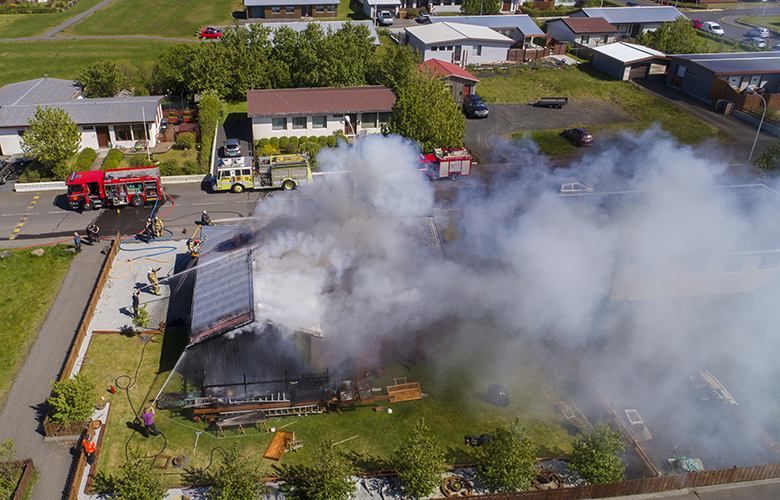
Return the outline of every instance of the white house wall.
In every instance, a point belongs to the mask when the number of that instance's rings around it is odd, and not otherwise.
[[[436,59],[447,62],[460,63],[464,61],[468,64],[502,62],[507,61],[508,50],[511,44],[505,43],[470,41],[446,42],[430,46],[426,46],[414,36],[409,36],[409,45],[411,46],[423,55],[423,60]],[[457,46],[461,46],[461,58],[458,62],[452,59]],[[479,45],[481,48],[481,55],[477,55]],[[436,50],[432,49],[436,46]]]
[[[22,154],[20,143],[20,138],[18,134],[19,129],[13,128],[15,129],[4,129],[0,130],[0,147],[3,155],[11,155]]]
[[[294,136],[299,137],[304,135],[309,136],[330,136],[339,131],[344,132],[345,128],[344,115],[327,115],[327,122],[325,128],[313,128],[313,124],[312,117],[321,115],[312,115],[306,116],[306,128],[293,128],[292,120],[293,116],[299,117],[302,115],[291,115],[286,117],[286,129],[273,130],[273,117],[252,117],[252,127],[253,137],[255,141],[265,138],[280,137],[285,136],[289,137]],[[365,133],[381,133],[381,127],[377,116],[377,123],[375,127],[365,124],[361,113],[358,113],[358,120],[361,122],[358,131]]]

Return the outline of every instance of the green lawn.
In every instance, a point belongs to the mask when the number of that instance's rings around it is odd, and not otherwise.
[[[481,78],[479,85],[479,95],[488,102],[530,102],[542,95],[559,95],[568,96],[570,100],[587,99],[608,102],[617,106],[638,121],[638,123],[620,124],[601,128],[610,129],[629,128],[635,130],[643,130],[658,122],[662,129],[670,133],[682,143],[691,144],[710,138],[727,139],[726,135],[713,126],[708,124],[673,105],[652,96],[629,82],[619,81],[593,70],[587,71],[572,66],[562,70],[549,70],[527,71],[520,75],[516,74]],[[547,148],[551,151],[566,150],[554,140]],[[587,125],[588,123],[567,124],[566,128]],[[559,130],[545,136],[537,134],[537,137],[553,137]]]
[[[206,25],[229,26],[234,24],[234,13],[243,12],[244,6],[240,0],[189,0],[185,2],[177,0],[116,0],[109,5],[61,33],[65,36],[134,35],[154,35],[158,36],[196,39],[196,34],[199,28]]]
[[[54,78],[73,79],[77,78],[79,68],[107,58],[113,60],[126,59],[133,63],[144,61],[156,61],[158,55],[168,47],[176,43],[172,41],[133,39],[135,40],[88,39],[82,40],[31,41],[27,42],[9,42],[0,44],[0,86],[11,83],[48,76]]]
[[[216,432],[216,427],[162,410],[157,411],[156,424],[166,438],[146,438],[131,429],[134,416],[124,390],[111,395],[106,389],[123,373],[133,377],[140,366],[138,378],[130,391],[130,399],[137,410],[155,396],[169,375],[172,364],[186,339],[186,332],[168,333],[164,343],[141,344],[138,339],[115,334],[93,336],[88,353],[90,363],[83,369],[97,384],[101,395],[112,402],[107,432],[100,457],[99,471],[116,475],[118,466],[125,458],[125,446],[130,452],[149,456],[159,453],[174,456],[187,455],[190,468],[202,468],[208,465],[215,448],[241,447],[267,478],[284,473],[279,467],[303,464],[309,461],[322,440],[346,441],[337,445],[338,449],[349,454],[361,471],[389,468],[388,460],[417,420],[424,417],[435,439],[445,451],[449,463],[473,463],[477,458],[463,442],[464,435],[488,432],[519,418],[539,447],[539,456],[565,457],[570,451],[571,437],[568,433],[565,420],[555,407],[555,389],[549,385],[550,373],[543,373],[534,347],[527,345],[513,353],[468,345],[454,345],[451,351],[434,364],[422,363],[410,371],[393,362],[387,363],[387,376],[373,379],[373,387],[383,387],[393,383],[393,377],[407,377],[408,381],[418,381],[428,397],[421,400],[392,404],[393,413],[372,411],[375,405],[389,406],[387,400],[343,409],[342,414],[332,413],[305,417],[269,418],[268,426],[293,432],[305,445],[294,453],[287,453],[279,463],[261,458],[273,435],[248,427],[245,435],[229,429],[224,438]],[[486,403],[478,396],[485,393],[488,384],[499,380],[508,390],[511,401],[510,407],[500,408]],[[170,485],[192,481],[194,477],[169,469],[163,479]],[[496,356],[511,356],[513,369],[497,373]],[[485,323],[461,323],[461,327],[485,335]],[[165,392],[183,389],[175,372]],[[467,365],[451,362],[459,359],[470,359]],[[120,386],[128,385],[130,379],[120,379]],[[201,432],[195,453],[196,432]]]
[[[45,254],[41,257],[30,256],[31,249],[20,250],[13,252],[12,256],[1,261],[0,274],[0,408],[4,403],[7,395],[48,313],[75,254],[63,252],[68,245],[44,246]]]
[[[49,14],[4,14],[0,15],[0,38],[4,39],[30,37],[42,34],[74,16],[83,12],[99,3],[102,0],[81,0],[70,9],[64,12]]]
[[[370,18],[362,11],[362,3],[357,0],[341,0],[337,12],[337,20],[366,20]],[[329,19],[323,18],[323,20],[331,20]]]
[[[777,31],[780,30],[780,16],[772,16],[768,15],[766,16],[752,16],[739,18],[739,22],[745,24],[753,26],[758,26],[765,27],[771,30]]]

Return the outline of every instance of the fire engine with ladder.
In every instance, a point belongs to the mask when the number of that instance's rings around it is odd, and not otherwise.
[[[164,199],[165,194],[162,187],[159,168],[155,166],[144,166],[121,169],[75,172],[70,175],[66,182],[68,200],[72,209],[87,211],[97,208],[127,206],[140,207],[147,203],[155,202],[159,199]]]
[[[468,151],[464,148],[445,148],[443,149],[435,149],[433,155],[421,155],[419,160],[420,168],[430,180],[448,179],[453,181],[471,173],[472,158]]]

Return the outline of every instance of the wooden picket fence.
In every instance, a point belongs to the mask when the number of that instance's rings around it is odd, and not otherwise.
[[[32,479],[33,473],[36,471],[32,458],[19,461],[14,461],[14,463],[20,462],[24,464],[24,470],[13,495],[10,500],[23,500]]]

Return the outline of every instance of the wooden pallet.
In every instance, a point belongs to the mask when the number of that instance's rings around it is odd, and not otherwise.
[[[421,399],[423,398],[419,382],[407,383],[405,377],[397,379],[394,379],[394,385],[387,386],[387,390],[390,402],[393,403]]]
[[[295,441],[294,434],[293,432],[277,431],[276,432],[263,456],[263,457],[277,461],[281,459],[290,444]]]

